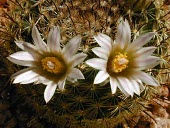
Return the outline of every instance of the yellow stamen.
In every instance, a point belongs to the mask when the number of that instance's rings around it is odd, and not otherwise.
[[[45,58],[41,60],[43,68],[43,70],[45,70],[51,73],[58,74],[60,74],[64,72],[66,68],[65,63],[59,59],[55,57],[45,57]]]
[[[111,62],[111,70],[116,73],[122,72],[122,71],[128,67],[129,60],[127,59],[127,55],[126,54],[122,54],[120,53],[116,55]]]

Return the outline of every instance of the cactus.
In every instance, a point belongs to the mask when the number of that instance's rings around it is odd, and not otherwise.
[[[147,32],[157,32],[156,36],[145,46],[154,46],[157,48],[153,54],[161,58],[161,64],[151,69],[146,70],[146,72],[152,75],[159,81],[161,85],[169,85],[169,39],[169,34],[170,22],[168,21],[169,17],[169,13],[166,8],[168,1],[156,0],[127,0],[73,0],[38,0],[40,1],[31,0],[27,1],[23,0],[8,0],[8,11],[4,11],[1,15],[5,20],[1,21],[0,30],[1,40],[0,45],[2,71],[0,73],[4,77],[8,78],[15,72],[23,68],[23,67],[12,64],[5,58],[9,55],[19,50],[13,41],[18,40],[22,40],[28,42],[32,42],[31,31],[34,25],[36,25],[42,36],[46,40],[51,27],[54,26],[60,26],[61,32],[61,44],[65,45],[65,43],[78,34],[82,36],[82,42],[79,51],[87,54],[89,56],[85,59],[95,58],[95,54],[90,50],[98,45],[97,44],[93,37],[95,35],[99,32],[104,33],[111,37],[114,41],[118,24],[118,20],[122,17],[128,19],[132,32],[132,41],[140,35]],[[97,73],[97,71],[93,69],[83,62],[77,66],[83,73],[86,79],[72,82],[67,82],[64,91],[56,91],[51,101],[46,104],[43,98],[43,95],[45,87],[43,84],[35,85],[31,84],[25,85],[12,85],[16,87],[16,92],[17,100],[15,104],[22,102],[23,106],[34,111],[27,125],[33,127],[65,127],[76,128],[80,127],[97,128],[97,127],[106,128],[115,127],[124,123],[132,124],[136,122],[131,117],[139,116],[143,112],[147,114],[147,110],[150,100],[158,95],[157,88],[150,86],[145,86],[145,90],[140,95],[135,95],[132,97],[125,97],[119,89],[115,94],[111,94],[109,83],[101,85],[93,84],[93,81]],[[31,110],[25,110],[29,112]]]

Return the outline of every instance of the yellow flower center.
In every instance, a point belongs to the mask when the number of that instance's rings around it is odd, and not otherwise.
[[[42,64],[43,70],[45,70],[51,73],[58,74],[64,73],[64,72],[66,68],[65,63],[59,59],[55,57],[45,57],[45,58],[41,60]]]
[[[122,72],[122,71],[128,67],[127,64],[128,66],[129,60],[127,59],[127,55],[126,54],[122,54],[120,53],[116,55],[111,62],[111,71],[112,71],[116,73]]]

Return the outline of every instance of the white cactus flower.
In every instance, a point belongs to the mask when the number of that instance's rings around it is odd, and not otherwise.
[[[116,91],[117,87],[127,96],[131,95],[132,96],[133,96],[135,92],[136,94],[140,95],[141,91],[140,89],[143,89],[143,83],[147,85],[149,85],[158,86],[159,84],[157,80],[148,74],[143,71],[142,70],[155,67],[155,66],[159,64],[159,57],[156,57],[151,55],[157,47],[143,47],[155,34],[154,32],[150,32],[142,35],[140,36],[135,40],[131,43],[131,30],[129,24],[127,20],[123,21],[123,19],[120,24],[118,26],[118,30],[117,32],[115,41],[114,41],[108,36],[104,34],[100,33],[98,35],[94,36],[94,38],[99,45],[101,47],[96,47],[91,50],[100,58],[95,58],[87,60],[86,63],[90,66],[96,69],[100,70],[96,76],[94,80],[94,84],[98,84],[104,82],[104,81],[109,79],[112,93],[113,95]]]
[[[80,53],[76,54],[80,45],[81,41],[81,36],[79,35],[73,38],[66,44],[64,48],[60,48],[60,30],[58,26],[53,27],[50,31],[48,35],[47,44],[43,41],[37,28],[34,26],[32,30],[32,37],[34,42],[34,46],[33,44],[22,41],[17,41],[15,42],[17,46],[23,50],[10,55],[8,58],[10,61],[16,64],[23,66],[27,66],[28,67],[12,75],[13,82],[14,84],[18,83],[22,84],[37,83],[41,83],[47,85],[47,86],[44,92],[44,98],[47,104],[54,94],[57,87],[59,88],[57,89],[63,90],[65,85],[66,79],[70,80],[71,79],[84,79],[84,77],[82,73],[79,69],[75,68],[74,67],[81,63],[86,57],[87,55],[83,53]]]

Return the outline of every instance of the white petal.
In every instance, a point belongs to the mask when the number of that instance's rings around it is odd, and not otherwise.
[[[13,83],[18,83],[31,80],[32,79],[37,76],[38,76],[38,74],[31,70],[30,70],[28,71],[27,71],[15,77]]]
[[[15,41],[16,44],[20,49],[25,50],[23,44],[23,42],[26,43],[28,42],[20,41]]]
[[[138,79],[136,81],[138,84],[140,88],[141,92],[144,91],[145,87],[143,85],[142,81]]]
[[[112,40],[109,36],[108,36],[104,34],[100,33],[96,36],[94,36],[95,39],[100,46],[106,49],[106,51],[109,51],[110,53],[112,46],[111,45],[113,41]]]
[[[101,83],[106,80],[109,76],[109,74],[105,71],[99,71],[94,80],[94,84],[98,84]]]
[[[47,44],[47,45],[50,49],[51,52],[56,53],[54,52],[59,52],[61,50],[60,45],[60,38],[61,40],[60,34],[60,30],[59,26],[54,26],[56,27],[53,27],[50,31],[48,35]]]
[[[57,85],[56,83],[52,83],[48,85],[47,85],[46,89],[45,87],[44,96],[45,102],[48,103],[54,94],[56,89]]]
[[[115,40],[116,46],[120,47],[122,50],[129,42],[129,38],[130,34],[128,29],[128,31],[126,30],[128,27],[129,26],[126,27],[125,25],[130,25],[126,23],[126,24],[124,23],[126,22],[122,21],[121,22],[118,26],[118,30],[116,35],[116,39]]]
[[[129,47],[130,48],[134,47],[132,48],[134,49],[139,49],[143,46],[148,42],[150,41],[152,37],[157,33],[154,32],[148,32],[150,33],[146,33],[137,38],[134,42],[133,41]]]
[[[41,54],[36,48],[34,45],[28,43],[24,43],[23,41],[24,50],[28,52],[28,53],[32,55],[35,60],[39,60],[40,59],[42,55]]]
[[[67,80],[64,79],[63,81],[59,81],[58,83],[58,87],[60,90],[64,90],[65,82]]]
[[[101,47],[96,47],[91,50],[99,57],[103,59],[107,60],[109,55],[109,51],[106,50]]]
[[[147,56],[154,52],[156,48],[157,47],[146,47],[142,48],[136,52],[137,56]]]
[[[126,35],[127,43],[130,43],[131,41],[131,31],[130,26],[126,18],[125,21],[125,25],[124,23],[126,31]]]
[[[39,79],[39,75],[36,76],[32,78],[21,82],[20,84],[24,84],[37,83],[37,82]]]
[[[66,58],[72,57],[78,50],[80,46],[81,40],[81,36],[79,35],[77,36],[72,38],[66,45],[63,49],[63,53]]]
[[[117,77],[117,78],[119,81],[121,85],[127,93],[131,95],[132,96],[133,96],[134,90],[132,84],[131,82],[130,84],[130,82],[127,78],[123,77],[119,77],[121,76]]]
[[[138,66],[136,67],[138,70],[151,69],[158,65],[159,63],[160,65],[160,61],[159,60],[157,61],[152,64],[142,66]]]
[[[42,77],[39,77],[38,81],[40,82],[38,83],[43,83],[44,85],[48,85],[52,83],[52,81],[46,78],[41,76]]]
[[[134,77],[137,79],[139,79],[143,82],[148,85],[159,86],[160,85],[156,79],[148,74],[141,71],[138,72],[138,73],[133,76]]]
[[[97,69],[101,70],[106,71],[106,69],[107,61],[102,59],[96,58],[92,58],[94,59],[90,59],[86,61],[86,65],[87,64],[92,67],[96,69]]]
[[[18,51],[20,52],[17,52],[13,54],[10,55],[10,57],[11,57],[18,60],[32,61],[34,61],[34,59],[31,54],[27,53],[29,52],[22,51]]]
[[[7,59],[14,63],[18,65],[25,66],[35,66],[36,64],[36,62],[34,61],[29,61],[19,60],[11,57],[7,57]]]
[[[38,30],[36,26],[33,26],[32,31],[32,37],[34,41],[34,43],[38,50],[39,49],[43,51],[46,51],[47,49],[46,50],[47,47],[45,43],[43,41]]]
[[[67,80],[73,83],[76,83],[77,81],[77,79],[71,78],[68,76],[67,75]]]
[[[73,62],[73,67],[77,66],[79,64],[84,61],[84,60],[87,56],[87,54],[81,53],[75,55],[71,58],[72,59],[68,61]]]
[[[120,91],[124,93],[122,94],[126,94],[124,95],[128,97],[129,95],[129,93],[127,93],[127,91],[125,89],[117,79],[118,78],[115,78],[117,85],[117,86],[120,90]]]
[[[70,78],[79,79],[85,79],[83,74],[82,73],[79,69],[73,68],[70,74],[69,75]]]
[[[117,89],[118,84],[116,79],[114,77],[110,77],[110,81],[111,89],[112,94],[115,94]]]
[[[27,68],[25,68],[15,73],[11,76],[11,79],[13,79],[17,76],[23,73],[34,69],[31,67]]]
[[[140,89],[139,84],[135,81],[137,80],[132,79],[128,80],[132,83],[134,91],[137,95],[140,95]]]
[[[151,56],[139,56],[138,58],[134,59],[134,60],[136,64],[133,65],[140,66],[144,66],[151,65],[157,62],[158,61],[159,63],[160,58],[159,57]]]
[[[32,44],[24,41],[15,41],[16,44],[20,49],[25,50],[24,45],[24,44],[29,46],[30,47],[34,49],[38,49]]]

